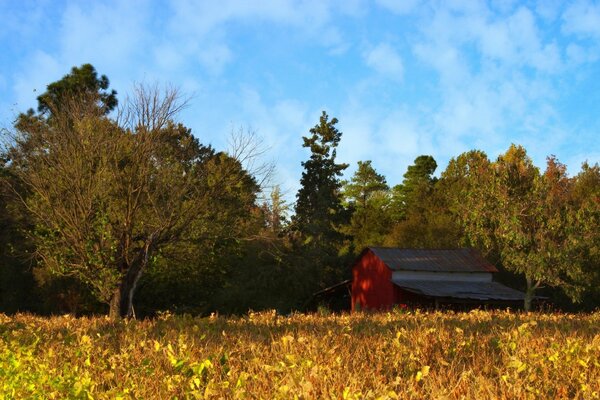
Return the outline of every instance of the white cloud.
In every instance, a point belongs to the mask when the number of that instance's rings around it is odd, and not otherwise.
[[[432,141],[436,145],[435,154],[442,159],[456,155],[470,148],[492,149],[505,148],[512,142],[522,143],[535,150],[536,161],[544,158],[539,156],[547,150],[559,148],[567,139],[561,124],[558,112],[554,103],[559,94],[553,77],[566,69],[557,40],[542,33],[539,22],[530,10],[522,6],[515,9],[507,7],[502,10],[507,15],[498,15],[479,3],[479,7],[463,8],[458,4],[439,7],[422,20],[431,21],[422,26],[420,37],[413,46],[413,52],[422,63],[433,68],[439,83],[435,90],[439,94],[440,106],[430,111],[432,127],[424,131],[433,134]],[[573,48],[571,57],[578,56],[577,49]]]
[[[595,4],[588,1],[579,1],[570,5],[565,11],[562,17],[563,21],[562,29],[565,33],[598,38],[600,37],[600,4]]]
[[[258,24],[266,22],[296,29],[313,40],[319,40],[321,44],[335,52],[339,52],[347,45],[335,26],[331,22],[332,10],[337,4],[318,0],[298,2],[291,0],[277,0],[266,2],[250,2],[242,0],[224,0],[217,2],[209,2],[201,0],[183,0],[172,3],[172,15],[168,24],[169,30],[179,37],[201,39],[209,37],[219,31],[225,24],[233,21],[244,24]],[[348,15],[360,15],[360,7],[351,1],[348,5],[342,1],[337,9]]]
[[[424,2],[413,0],[378,0],[377,5],[389,11],[387,26],[362,18],[374,4],[365,1],[275,0],[267,2],[182,0],[161,5],[159,11],[142,2],[111,1],[99,4],[68,3],[52,10],[63,25],[43,21],[53,3],[49,0],[44,7],[25,6],[18,14],[7,13],[0,40],[19,34],[33,44],[25,49],[12,70],[3,68],[4,88],[14,91],[18,111],[35,105],[35,98],[46,85],[68,72],[71,66],[91,61],[122,95],[133,81],[172,81],[186,93],[197,93],[183,119],[205,143],[212,142],[219,150],[225,147],[224,139],[231,128],[255,128],[278,160],[278,177],[294,195],[307,152],[302,150],[302,138],[319,118],[322,102],[337,107],[343,136],[337,159],[354,164],[359,160],[371,159],[391,183],[400,181],[407,165],[419,154],[432,154],[439,163],[475,146],[496,155],[514,141],[525,144],[537,161],[573,141],[572,130],[567,129],[568,92],[576,79],[581,88],[597,73],[596,65],[578,69],[582,64],[596,62],[600,56],[600,4],[581,0],[567,5],[543,0],[528,2],[486,2],[455,0]],[[269,54],[271,43],[265,35],[281,35],[290,40],[289,49],[274,48],[278,57],[290,57],[272,69],[249,56],[249,68],[235,63],[244,61],[243,39],[262,46],[260,57]],[[592,133],[577,141],[581,153],[598,154]],[[375,72],[365,74],[363,68],[352,68],[357,59]],[[323,67],[323,77],[302,73]],[[34,39],[49,31],[45,27],[53,29],[43,41]],[[403,82],[401,90],[385,79]],[[293,76],[280,71],[292,65]],[[411,55],[404,51],[407,42],[411,47]],[[295,79],[293,93],[287,84]],[[0,0],[0,11],[7,9]],[[321,94],[314,86],[325,88]],[[339,70],[339,76],[327,75]],[[252,87],[242,87],[250,80]]]
[[[383,7],[394,13],[402,15],[410,13],[416,9],[422,2],[421,0],[376,0],[376,3],[382,7]]]
[[[147,28],[148,13],[147,8],[140,1],[127,1],[108,4],[93,3],[84,7],[73,4],[67,6],[62,17],[61,38],[61,60],[72,65],[77,65],[87,62],[95,61],[99,65],[109,65],[114,69],[132,69],[131,60],[145,57],[147,34],[151,32]]]
[[[561,0],[537,0],[535,6],[535,10],[538,15],[547,22],[551,22],[555,21],[558,17],[561,11]]]
[[[380,43],[364,55],[365,61],[368,66],[374,69],[381,74],[389,78],[400,81],[402,80],[404,71],[403,63],[401,58],[397,51],[390,45],[386,43]]]
[[[154,61],[159,68],[163,70],[172,71],[177,69],[181,67],[185,63],[186,59],[182,54],[180,50],[176,48],[166,41],[156,46],[153,50]]]
[[[410,158],[414,158],[416,154],[420,152],[426,144],[421,141],[425,136],[420,126],[419,122],[402,110],[398,110],[387,115],[381,122],[378,128],[378,136],[381,144],[380,149],[390,156],[405,156]]]
[[[14,78],[13,90],[16,95],[17,109],[24,110],[30,108],[36,108],[37,104],[36,98],[45,91],[48,84],[60,78],[68,72],[57,60],[56,58],[42,51],[36,51],[27,61],[26,68],[23,68]]]
[[[294,200],[294,196],[299,187],[299,182],[301,174],[301,163],[306,157],[306,152],[302,152],[302,136],[306,136],[308,132],[318,121],[319,111],[315,109],[311,110],[306,103],[292,98],[279,99],[272,102],[266,102],[255,88],[245,87],[240,89],[239,106],[235,119],[231,121],[230,129],[236,130],[240,127],[247,130],[254,131],[262,139],[264,146],[269,147],[266,156],[274,160],[277,166],[276,176],[273,183],[282,185],[282,189],[287,192],[288,201]],[[226,137],[229,132],[223,132],[221,136]]]
[[[348,163],[352,166],[356,165],[357,161],[369,159],[378,153],[378,144],[375,138],[375,125],[374,116],[366,112],[360,112],[360,110],[349,110],[347,111],[342,111],[339,116],[340,122],[339,128],[343,133],[342,139],[339,146],[338,157],[339,161]]]
[[[225,44],[216,44],[203,47],[199,55],[199,59],[203,66],[212,74],[218,74],[222,72],[226,65],[234,59],[233,55],[230,49]]]

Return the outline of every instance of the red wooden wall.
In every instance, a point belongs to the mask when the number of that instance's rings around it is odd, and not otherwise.
[[[352,311],[372,309],[386,309],[391,307],[395,302],[395,293],[394,286],[391,281],[392,272],[370,249],[366,249],[361,255],[352,268],[353,277],[352,290]]]

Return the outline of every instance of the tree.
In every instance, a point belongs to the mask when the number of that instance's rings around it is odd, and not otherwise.
[[[16,141],[11,151],[13,172],[29,194],[24,201],[34,220],[35,228],[32,237],[36,245],[36,255],[42,266],[57,275],[72,276],[91,288],[96,297],[109,305],[111,318],[133,316],[133,297],[140,277],[160,250],[185,238],[193,227],[210,227],[216,204],[228,204],[238,187],[250,187],[250,201],[254,201],[257,186],[253,178],[245,172],[238,161],[199,143],[184,126],[175,122],[174,118],[183,105],[176,90],[168,89],[162,92],[156,88],[137,86],[132,97],[127,100],[117,119],[107,118],[107,106],[98,106],[98,94],[85,90],[73,90],[74,96],[41,96],[46,102],[37,118],[21,119],[17,125]]]
[[[383,175],[377,173],[369,161],[359,161],[357,170],[350,181],[343,181],[343,194],[346,205],[352,212],[350,223],[345,230],[352,238],[355,251],[360,251],[368,245],[381,245],[384,237],[389,229],[390,221],[388,212],[389,198],[389,188]]]
[[[393,214],[396,220],[401,220],[405,218],[410,210],[419,207],[423,198],[427,197],[432,191],[437,179],[432,176],[437,167],[437,163],[433,157],[428,155],[421,155],[414,160],[414,164],[409,166],[406,173],[403,175],[404,179],[402,184],[394,187],[392,191],[392,206]]]
[[[7,159],[0,154],[0,311],[7,313],[22,311],[34,311],[38,309],[37,293],[31,267],[31,261],[27,256],[30,246],[23,234],[29,223],[25,211],[18,200],[13,194],[7,182],[15,184],[14,179],[7,165]]]
[[[339,178],[348,165],[336,163],[336,148],[343,134],[335,126],[339,121],[335,118],[329,120],[329,116],[323,112],[317,125],[310,129],[310,135],[304,138],[303,147],[309,148],[311,152],[310,158],[302,164],[304,171],[300,182],[301,186],[298,192],[294,215],[292,221],[294,228],[302,237],[304,250],[310,253],[311,264],[321,266],[326,271],[320,271],[321,278],[317,278],[323,286],[324,282],[338,279],[340,275],[339,268],[338,252],[342,245],[345,236],[339,231],[339,227],[347,221],[341,199],[341,183]]]
[[[471,150],[451,159],[445,171],[441,174],[441,178],[437,185],[439,191],[445,197],[450,213],[454,218],[458,226],[462,227],[462,245],[475,247],[481,250],[489,257],[494,255],[496,249],[494,239],[495,226],[493,217],[495,210],[491,205],[495,203],[494,193],[491,189],[493,177],[492,163],[484,152],[477,150]]]
[[[277,235],[281,233],[285,227],[287,219],[287,213],[289,209],[289,206],[284,198],[279,185],[276,185],[270,193],[269,201],[264,203],[265,220],[268,230],[273,234]]]
[[[303,146],[310,149],[311,155],[308,161],[302,162],[304,169],[300,183],[301,187],[298,192],[293,221],[297,229],[311,240],[326,236],[337,236],[336,227],[343,221],[343,210],[340,191],[341,185],[339,177],[348,166],[347,164],[339,164],[335,163],[336,149],[342,135],[335,126],[338,122],[337,118],[330,119],[324,111],[320,118],[320,122],[315,127],[311,128],[309,137],[303,137]]]
[[[586,161],[582,166],[581,171],[571,180],[570,207],[566,222],[567,238],[567,244],[564,250],[570,263],[577,266],[580,270],[578,285],[571,288],[570,296],[583,300],[586,307],[591,309],[597,306],[600,301],[600,229],[597,229],[600,225],[600,168],[599,164],[589,165]]]
[[[454,198],[454,208],[458,213],[469,241],[488,252],[497,253],[502,264],[507,270],[524,276],[526,283],[525,309],[529,311],[536,292],[543,284],[575,289],[574,283],[579,279],[580,267],[568,259],[566,250],[569,236],[568,229],[570,182],[566,174],[566,167],[553,157],[549,157],[545,171],[542,175],[521,146],[512,145],[505,154],[499,156],[495,163],[489,163],[483,153],[471,152],[461,156],[457,162],[452,162],[442,179],[455,179],[455,184],[459,185]],[[571,290],[572,295],[576,298],[576,290]]]
[[[463,232],[450,208],[447,197],[438,182],[431,193],[422,199],[417,209],[410,210],[404,218],[394,224],[384,240],[384,245],[394,247],[421,248],[454,248],[460,246]]]
[[[432,156],[423,155],[416,158],[413,165],[408,167],[402,184],[395,186],[392,190],[390,212],[393,223],[389,233],[385,236],[384,245],[391,246],[426,248],[455,247],[460,241],[461,231],[450,209],[449,202],[443,187],[438,187],[439,181],[433,175],[437,167],[437,163]]]
[[[87,98],[96,104],[103,114],[107,114],[115,108],[118,103],[115,90],[109,90],[109,79],[103,74],[99,79],[95,68],[90,64],[84,64],[80,67],[73,67],[70,73],[66,75],[60,80],[48,85],[46,92],[38,97],[38,112],[42,115],[47,115],[54,112],[64,104],[69,104],[68,99],[72,99],[75,97]]]

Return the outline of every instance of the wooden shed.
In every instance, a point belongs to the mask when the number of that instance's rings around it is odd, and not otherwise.
[[[438,307],[444,305],[453,305],[474,306],[491,304],[520,307],[523,303],[525,294],[493,281],[493,274],[499,271],[476,250],[467,248],[457,249],[409,249],[374,247],[364,249],[352,267],[353,276],[351,302],[352,310],[379,309],[388,309],[396,305],[412,305]]]

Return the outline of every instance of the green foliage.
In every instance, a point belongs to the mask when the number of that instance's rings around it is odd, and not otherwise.
[[[90,97],[103,114],[107,114],[115,108],[118,103],[115,90],[109,90],[109,80],[105,75],[101,75],[99,79],[95,68],[90,64],[84,64],[80,67],[73,67],[71,72],[58,81],[48,85],[46,92],[38,97],[38,112],[42,115],[48,115],[61,110],[55,108],[63,106],[67,100],[78,97]]]
[[[308,240],[313,241],[329,238],[339,238],[336,227],[343,223],[345,217],[340,195],[341,183],[339,178],[348,164],[336,164],[336,148],[343,134],[336,129],[337,118],[330,119],[324,111],[317,126],[310,129],[310,136],[304,138],[303,147],[309,148],[311,152],[310,159],[302,163],[304,169],[300,183],[301,187],[298,192],[293,221],[295,228],[303,234]]]
[[[405,218],[395,223],[390,231],[385,238],[384,245],[391,247],[414,248],[454,248],[461,247],[463,236],[463,230],[457,221],[456,217],[449,209],[445,195],[436,184],[435,190],[428,197],[424,198],[418,209],[414,210],[409,210]]]
[[[337,281],[344,275],[342,268],[343,263],[340,259],[338,254],[343,245],[345,237],[340,231],[340,227],[347,222],[348,217],[342,205],[340,177],[347,164],[336,164],[336,148],[343,134],[335,128],[338,121],[335,117],[331,121],[324,111],[317,125],[310,129],[310,136],[304,138],[303,147],[309,148],[311,152],[310,159],[302,163],[304,170],[300,183],[301,187],[298,192],[294,215],[292,221],[293,229],[300,234],[302,252],[309,269],[308,277],[322,287]]]
[[[581,172],[572,179],[570,195],[570,206],[566,221],[567,241],[566,249],[562,249],[568,262],[578,267],[579,273],[576,286],[568,288],[572,298],[575,294],[583,303],[586,308],[592,309],[600,305],[600,228],[600,179],[600,167],[597,163],[591,166],[587,163],[583,163]]]
[[[262,204],[256,204],[261,189],[252,175],[242,167],[240,155],[223,153],[201,144],[188,128],[174,119],[181,106],[177,92],[136,87],[116,119],[110,116],[117,104],[116,92],[109,89],[109,80],[88,64],[73,69],[38,97],[38,111],[30,110],[17,118],[10,148],[0,156],[0,309],[5,311],[32,310],[51,312],[94,313],[110,307],[111,315],[133,315],[133,294],[140,288],[135,304],[138,315],[153,315],[159,310],[204,314],[216,311],[237,313],[273,308],[286,312],[302,308],[313,293],[347,277],[350,258],[365,246],[380,245],[421,248],[474,246],[514,277],[523,275],[529,300],[541,286],[558,287],[572,301],[583,301],[587,309],[600,305],[600,166],[584,163],[581,172],[570,179],[565,166],[550,156],[544,172],[535,167],[523,147],[513,145],[493,163],[484,152],[472,150],[452,159],[438,181],[433,175],[438,165],[431,155],[418,156],[406,172],[402,184],[389,188],[384,176],[376,172],[370,161],[361,161],[350,181],[339,181],[347,165],[336,162],[336,149],[343,135],[336,127],[338,120],[323,113],[302,144],[309,149],[291,222],[287,218],[289,207],[277,185]]]
[[[0,157],[0,310],[11,313],[24,310],[39,310],[40,306],[35,283],[31,269],[31,262],[27,256],[31,249],[23,233],[29,223],[22,205],[15,197],[10,187],[16,183],[4,161]]]
[[[320,313],[283,316],[273,311],[259,313],[251,312],[239,317],[212,316],[205,318],[165,315],[153,319],[115,322],[99,317],[77,319],[69,316],[42,318],[21,314],[10,317],[0,315],[0,399],[209,399],[422,399],[426,398],[511,399],[595,398],[600,390],[600,341],[598,335],[599,314],[521,313],[481,311],[466,313],[430,312],[408,312],[333,314],[323,308]]]
[[[256,182],[242,167],[239,161],[201,145],[188,129],[172,120],[179,107],[177,93],[137,87],[135,94],[129,101],[123,118],[114,121],[105,115],[112,102],[100,107],[97,99],[111,101],[99,89],[105,89],[106,79],[90,83],[89,67],[49,86],[49,98],[61,102],[58,106],[47,101],[50,116],[22,117],[17,123],[17,140],[10,152],[12,159],[11,170],[28,193],[25,204],[33,219],[34,228],[31,232],[38,264],[52,275],[72,277],[90,290],[99,301],[109,304],[112,317],[133,315],[132,300],[139,278],[156,252],[185,238],[192,237],[197,241],[234,240],[239,221],[249,215],[249,207],[254,205],[258,188]],[[73,92],[77,92],[76,97],[68,97]]]
[[[287,215],[290,207],[284,198],[279,185],[275,185],[270,194],[269,201],[265,201],[263,205],[266,226],[271,233],[278,235],[282,233],[286,229],[288,221]]]
[[[404,176],[403,183],[394,187],[392,191],[392,211],[393,217],[396,221],[401,220],[406,217],[409,211],[413,211],[420,206],[423,200],[430,195],[437,180],[433,175],[437,167],[437,164],[433,157],[428,155],[421,155],[414,160],[414,164],[409,166]]]
[[[355,254],[361,251],[364,247],[381,245],[387,232],[391,221],[389,214],[389,207],[390,197],[388,192],[389,188],[383,175],[377,173],[369,161],[359,161],[357,170],[350,181],[343,181],[343,194],[346,207],[350,209],[352,213],[350,224],[344,228],[344,232],[353,238],[352,242]]]
[[[576,261],[578,251],[570,243],[581,234],[582,225],[574,223],[573,208],[569,200],[572,184],[566,173],[566,167],[550,156],[545,171],[542,175],[521,146],[511,145],[507,152],[499,157],[495,163],[490,163],[482,152],[469,152],[452,161],[442,176],[442,185],[448,185],[452,207],[465,231],[466,242],[485,250],[489,254],[496,254],[504,267],[511,272],[524,275],[526,283],[526,309],[530,308],[535,291],[542,285],[561,286],[575,301],[580,298],[583,280],[582,265]]]
[[[394,222],[384,241],[385,246],[411,248],[453,248],[459,246],[463,233],[455,215],[450,208],[450,202],[446,191],[447,187],[433,177],[437,164],[431,156],[422,155],[416,158],[414,164],[408,167],[403,183],[394,187],[391,192],[390,217]]]

